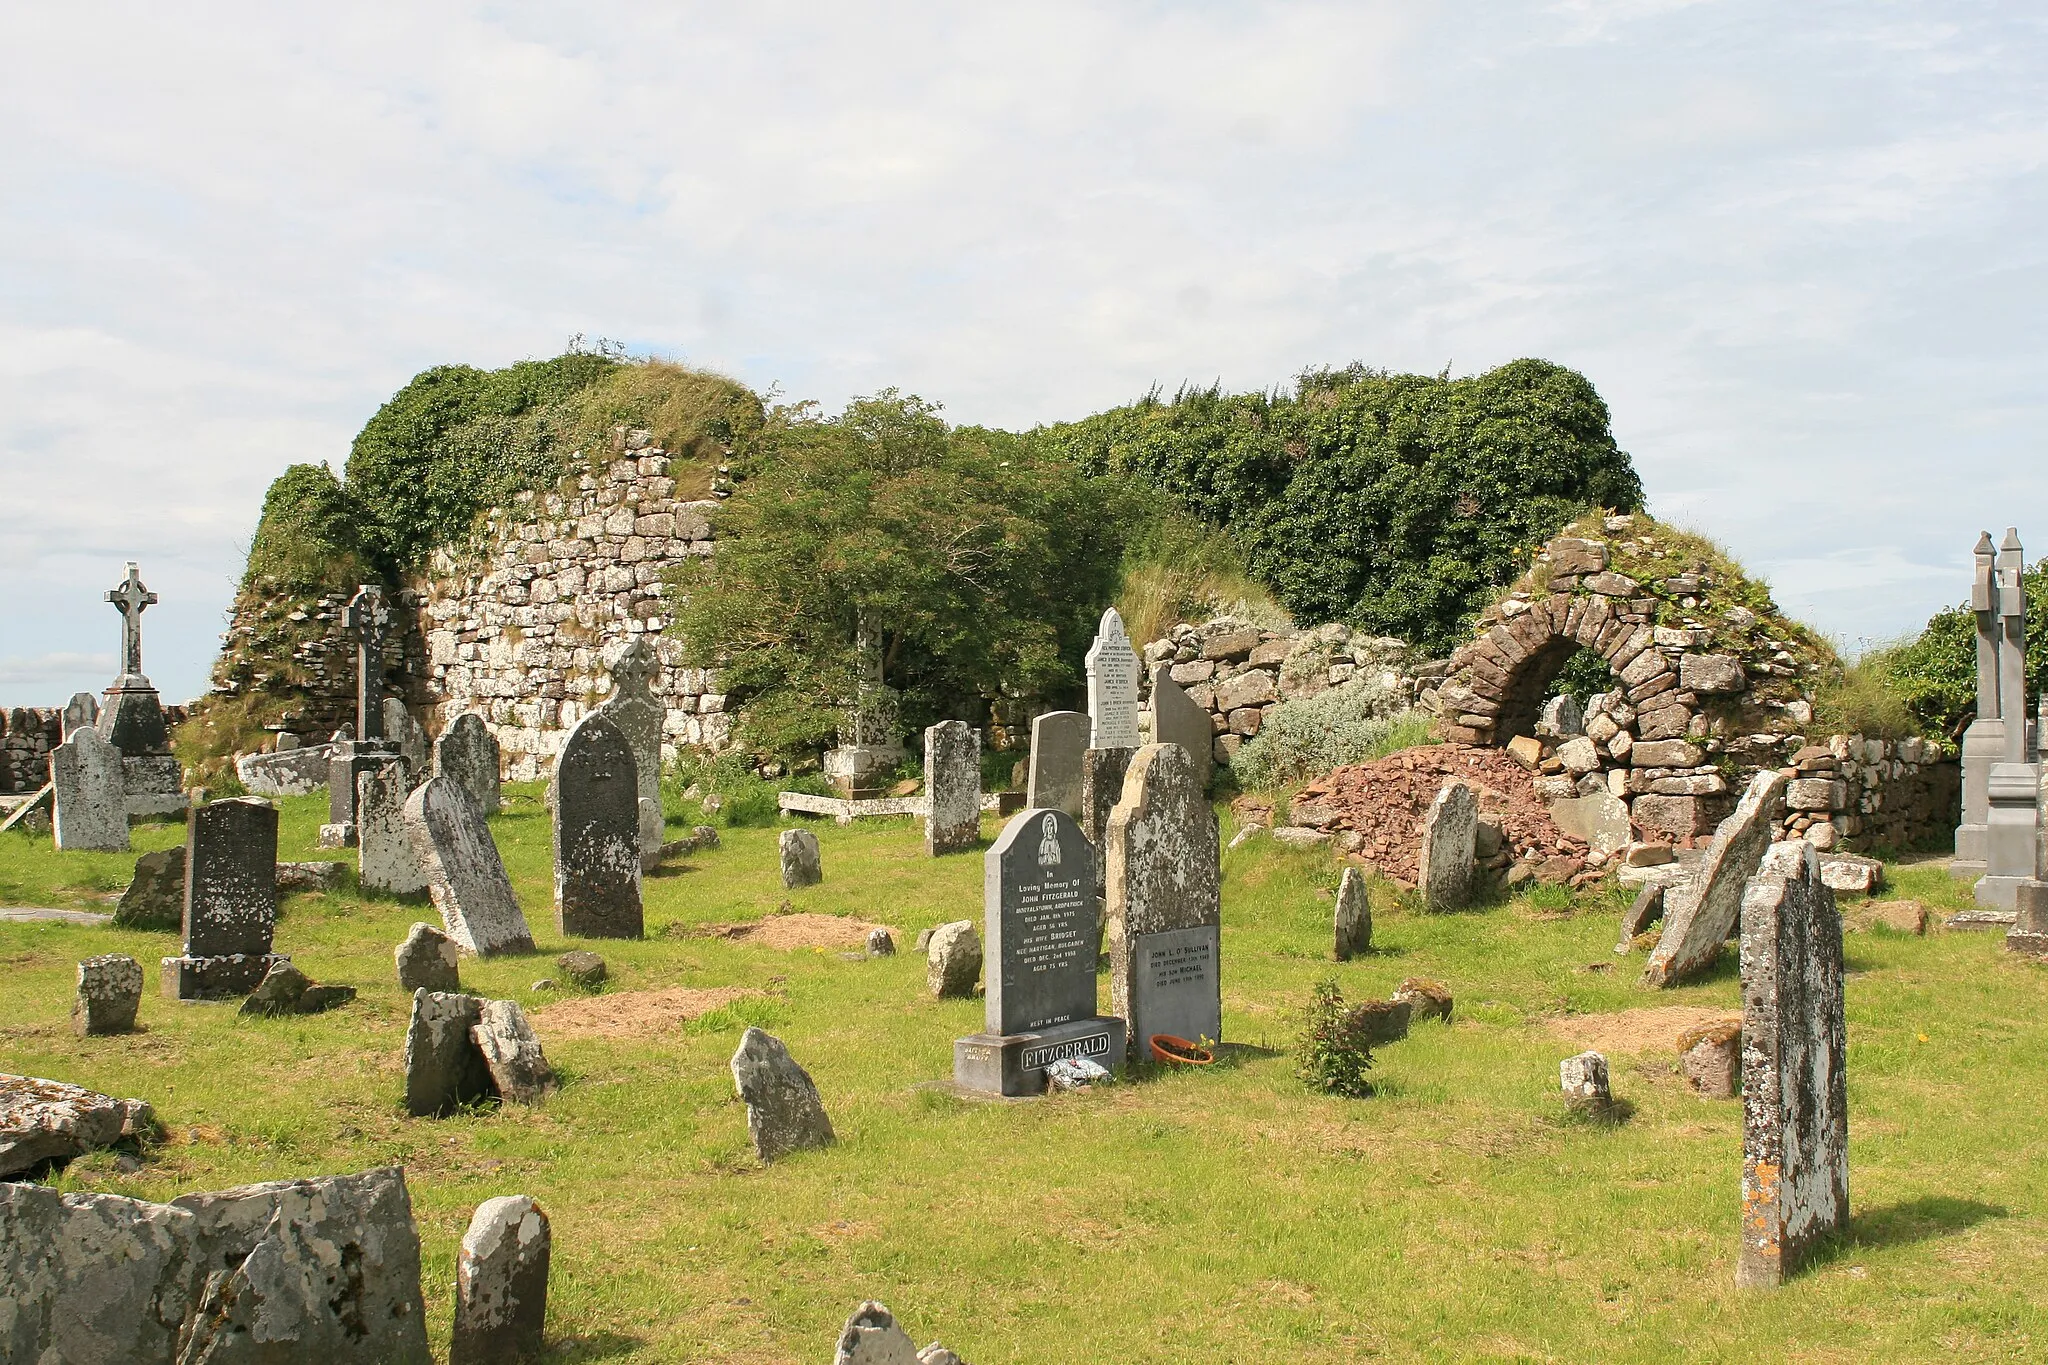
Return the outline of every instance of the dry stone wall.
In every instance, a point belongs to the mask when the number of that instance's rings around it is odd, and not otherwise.
[[[283,702],[274,727],[307,743],[322,743],[337,730],[356,721],[356,645],[341,616],[358,587],[312,594],[284,592],[267,580],[257,580],[240,594],[214,670],[212,692],[219,697],[260,699],[267,695]],[[416,706],[427,700],[421,693],[419,674],[423,652],[419,632],[407,613],[398,612],[382,652],[384,696],[404,697]],[[399,594],[400,606],[417,606],[417,595]]]
[[[63,708],[0,708],[0,794],[35,792],[50,780],[50,754],[62,741]],[[162,708],[167,726],[176,726],[186,718],[187,706],[165,704]]]

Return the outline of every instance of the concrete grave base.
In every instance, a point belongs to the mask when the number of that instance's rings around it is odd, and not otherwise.
[[[287,956],[276,954],[234,954],[211,957],[167,957],[162,960],[161,984],[164,996],[187,1001],[216,1000],[247,996],[257,988],[275,964],[290,962]]]
[[[1030,1033],[1011,1035],[980,1033],[955,1039],[954,1082],[963,1089],[1006,1096],[1028,1096],[1042,1093],[1046,1087],[1046,1068],[1059,1061],[1082,1056],[1113,1071],[1125,1053],[1125,1022],[1114,1017],[1095,1017],[1047,1027]]]

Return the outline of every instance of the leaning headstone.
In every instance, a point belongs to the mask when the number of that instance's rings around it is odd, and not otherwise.
[[[600,713],[591,713],[570,730],[557,765],[553,819],[556,904],[559,929],[565,936],[639,938],[644,932],[638,804],[633,753],[623,733]]]
[[[1666,894],[1664,929],[1648,960],[1643,981],[1658,988],[1680,984],[1710,966],[1739,920],[1745,888],[1771,846],[1771,836],[1782,814],[1787,778],[1778,770],[1766,770],[1755,775],[1733,814],[1722,821],[1687,887]]]
[[[1425,813],[1417,882],[1423,893],[1424,908],[1432,913],[1462,909],[1471,903],[1474,880],[1478,808],[1474,794],[1464,782],[1453,780],[1444,785]]]
[[[767,1164],[798,1150],[830,1145],[836,1138],[816,1087],[807,1072],[791,1058],[783,1042],[757,1028],[748,1027],[730,1063],[738,1095],[747,1105],[749,1134],[760,1160]]]
[[[962,920],[940,925],[930,930],[925,949],[928,960],[928,989],[935,998],[972,998],[981,973],[984,954],[979,934],[972,921]]]
[[[1097,635],[1085,657],[1091,731],[1089,747],[1099,749],[1135,749],[1140,743],[1139,722],[1140,660],[1129,639],[1123,620],[1113,607],[1104,611]]]
[[[1058,809],[1078,818],[1081,812],[1084,755],[1088,751],[1091,717],[1079,712],[1061,711],[1042,714],[1033,720],[1027,787],[1027,807]]]
[[[494,1094],[491,1072],[470,1034],[481,1017],[483,1002],[475,996],[419,990],[414,991],[412,1012],[405,1039],[404,1058],[405,1087],[404,1102],[408,1113],[418,1117],[450,1114],[462,1106]]]
[[[124,1033],[133,1029],[143,988],[143,973],[140,965],[134,958],[120,954],[107,954],[86,959],[77,965],[76,995],[72,1013],[74,1030],[80,1037]]]
[[[183,919],[184,954],[163,959],[161,980],[164,994],[186,1000],[245,995],[254,989],[273,966],[272,944],[277,911],[276,864],[278,809],[259,797],[216,801],[194,809],[188,817]]]
[[[560,1084],[519,1004],[506,1000],[483,1001],[477,1021],[469,1028],[470,1037],[487,1066],[495,1090],[506,1103],[537,1104]]]
[[[1346,866],[1337,891],[1334,918],[1334,955],[1337,961],[1347,961],[1371,950],[1372,921],[1365,877],[1359,868]]]
[[[795,889],[818,884],[822,880],[821,857],[816,835],[806,829],[794,828],[781,831],[779,838],[779,852],[782,883],[786,889]]]
[[[1130,765],[1122,797],[1110,816],[1105,836],[1111,1013],[1129,1020],[1128,1048],[1135,1059],[1147,1056],[1153,1035],[1169,1035],[1193,1041],[1221,1041],[1220,944],[1220,844],[1217,817],[1207,802],[1193,757],[1180,745],[1159,743],[1139,748]]]
[[[133,878],[114,911],[113,924],[121,928],[155,930],[175,930],[182,926],[185,853],[183,846],[143,854],[138,858]]]
[[[948,720],[925,729],[925,778],[928,809],[925,828],[927,853],[933,856],[972,848],[978,843],[981,789],[980,733],[964,721]]]
[[[130,846],[123,771],[120,752],[94,729],[81,727],[50,753],[50,768],[54,802],[53,831],[58,850],[126,851]]]
[[[1206,791],[1213,765],[1215,731],[1208,712],[1189,698],[1181,687],[1171,680],[1169,666],[1162,664],[1155,668],[1152,679],[1151,707],[1153,718],[1152,738],[1156,744],[1178,743],[1192,758],[1198,791]]]
[[[1742,897],[1741,941],[1744,1144],[1740,1249],[1736,1278],[1739,1286],[1772,1287],[1782,1282],[1814,1244],[1849,1224],[1846,1072],[1846,1035],[1841,925],[1832,893],[1821,880],[1815,852],[1805,841],[1789,841],[1773,847]]]
[[[419,786],[406,801],[405,818],[416,856],[428,879],[428,888],[448,934],[464,949],[482,956],[534,950],[532,938],[484,818],[462,789],[450,779],[439,776]]]
[[[398,894],[411,894],[424,889],[428,883],[407,828],[404,813],[410,785],[405,765],[386,765],[359,773],[357,840],[359,884],[364,888]]]
[[[438,993],[455,993],[461,990],[459,975],[459,950],[455,942],[440,930],[426,923],[414,923],[406,938],[394,952],[399,987],[408,993],[421,989]]]
[[[1577,1112],[1593,1115],[1605,1115],[1612,1106],[1608,1065],[1604,1055],[1594,1051],[1588,1051],[1560,1062],[1560,1084],[1567,1107]]]
[[[467,793],[480,812],[487,816],[498,812],[501,804],[501,747],[480,714],[470,711],[457,716],[433,744],[432,775],[450,778]]]
[[[415,786],[431,775],[432,741],[424,728],[400,698],[387,696],[383,701],[384,731],[387,741],[395,746],[406,770],[409,783]]]
[[[1104,837],[1110,813],[1121,796],[1123,784],[1135,747],[1091,748],[1084,754],[1080,819],[1084,836],[1095,851],[1094,889],[1099,902],[1106,904],[1105,861],[1103,855]]]
[[[453,1331],[449,1351],[449,1365],[503,1365],[540,1355],[543,1344],[551,1250],[551,1225],[545,1210],[527,1195],[490,1198],[476,1208],[458,1254]]]
[[[640,846],[644,870],[651,870],[659,861],[664,829],[660,792],[661,750],[664,712],[650,689],[661,665],[653,638],[643,634],[632,637],[610,669],[612,693],[597,709],[626,737],[635,767]]]

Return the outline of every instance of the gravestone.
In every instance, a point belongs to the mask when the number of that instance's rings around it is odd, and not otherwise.
[[[188,818],[183,914],[184,954],[163,959],[161,981],[164,994],[186,1000],[246,995],[256,988],[276,960],[271,951],[277,911],[276,866],[278,810],[261,798],[241,798],[210,803],[192,810]]]
[[[54,810],[53,831],[55,845],[59,850],[128,851],[130,843],[124,779],[120,752],[92,728],[80,728],[51,752],[50,765]]]
[[[1986,776],[1987,807],[1984,840],[1985,873],[1975,884],[1975,899],[1980,906],[2011,910],[2020,884],[2041,876],[2040,789],[2041,770],[2030,742],[2026,697],[2026,604],[2023,551],[2015,528],[2009,528],[1998,552],[1996,605],[1998,632],[1997,667],[2001,749]]]
[[[467,794],[480,813],[487,816],[497,813],[501,805],[501,746],[479,713],[465,712],[454,719],[433,745],[433,775],[451,779]]]
[[[79,729],[92,728],[97,725],[100,710],[98,700],[91,692],[80,692],[74,694],[64,709],[62,717],[62,737],[67,740]]]
[[[1171,678],[1168,666],[1160,664],[1153,672],[1151,697],[1153,721],[1152,737],[1155,744],[1179,744],[1191,757],[1198,791],[1206,791],[1213,764],[1214,727],[1207,711],[1193,702]]]
[[[799,1150],[827,1146],[837,1139],[812,1077],[791,1057],[782,1041],[755,1027],[747,1028],[729,1064],[738,1094],[747,1106],[749,1134],[760,1160],[766,1164]]]
[[[1582,1113],[1597,1116],[1606,1114],[1612,1105],[1608,1062],[1598,1051],[1587,1051],[1560,1062],[1560,1085],[1567,1107]]]
[[[955,1042],[955,1082],[964,1088],[1007,1095],[1039,1094],[1045,1087],[1045,1071],[1052,1063],[1080,1056],[1111,1067],[1122,1057],[1123,1022],[1097,1015],[1096,958],[1097,909],[1092,887],[1093,855],[1075,820],[1064,811],[1032,808],[1014,815],[983,858],[987,983],[983,1031]],[[937,934],[931,952],[936,963],[940,946]]]
[[[1342,874],[1336,896],[1334,919],[1334,956],[1337,961],[1347,961],[1371,950],[1372,922],[1365,878],[1360,868],[1347,866]]]
[[[653,639],[644,634],[633,637],[611,668],[612,694],[596,709],[619,729],[630,747],[635,768],[640,853],[644,870],[652,870],[659,863],[664,830],[660,792],[664,711],[650,690],[661,665]]]
[[[394,954],[398,985],[408,993],[421,989],[437,993],[459,993],[461,989],[459,977],[459,949],[452,939],[434,926],[416,922]]]
[[[453,1331],[449,1348],[449,1365],[495,1365],[540,1356],[543,1345],[551,1246],[551,1225],[545,1210],[527,1195],[489,1198],[476,1208],[458,1254]]]
[[[1033,720],[1026,805],[1035,808],[1059,809],[1078,818],[1081,811],[1084,757],[1089,747],[1090,717],[1080,712],[1062,711],[1043,714]]]
[[[129,562],[125,581],[103,595],[122,617],[121,673],[104,692],[105,704],[99,709],[96,730],[120,753],[126,814],[163,814],[183,810],[188,805],[183,791],[182,768],[171,752],[168,730],[158,693],[142,671],[141,614],[160,599],[141,583],[136,564]]]
[[[779,851],[782,882],[786,889],[795,889],[818,884],[822,880],[821,857],[816,837],[811,831],[803,829],[789,829],[781,832],[779,839]]]
[[[402,764],[388,764],[361,772],[358,777],[357,832],[359,883],[364,888],[398,894],[416,893],[426,887],[428,881],[415,852],[403,815],[408,792],[407,768]]]
[[[519,1004],[508,1000],[487,1000],[482,1002],[476,1022],[469,1028],[470,1037],[490,1073],[493,1086],[504,1102],[535,1105],[560,1084]]]
[[[2016,890],[2014,923],[2005,936],[2007,950],[2028,955],[2048,955],[2048,882],[2035,880],[2022,883]]]
[[[1104,837],[1110,813],[1121,796],[1124,781],[1135,747],[1092,748],[1084,753],[1080,821],[1084,834],[1095,851],[1095,869],[1094,888],[1099,902],[1106,905],[1105,860],[1103,855]]]
[[[382,702],[384,716],[383,727],[386,739],[394,748],[406,769],[409,783],[415,786],[430,775],[432,740],[424,728],[401,699],[396,697],[385,697]]]
[[[970,849],[978,844],[981,795],[980,732],[962,720],[948,720],[925,729],[925,779],[928,808],[925,827],[927,853],[933,856]]]
[[[1114,607],[1104,611],[1097,635],[1085,657],[1091,735],[1088,747],[1099,749],[1135,749],[1140,742],[1139,723],[1140,660],[1127,635],[1125,624]]]
[[[1774,845],[1743,895],[1741,915],[1743,1150],[1741,1237],[1736,1279],[1740,1287],[1775,1287],[1816,1243],[1849,1225],[1846,1069],[1846,1035],[1841,924],[1832,893],[1821,879],[1816,853],[1804,840]]]
[[[644,928],[641,892],[641,851],[634,757],[623,732],[601,713],[593,712],[571,729],[558,761],[554,785],[553,838],[557,924],[564,936],[640,938]]]
[[[1461,909],[1471,904],[1474,883],[1478,809],[1475,795],[1467,784],[1453,779],[1441,788],[1424,817],[1417,881],[1427,911],[1437,913]]]
[[[1139,748],[1131,762],[1120,801],[1112,811],[1106,831],[1107,931],[1112,1012],[1130,1021],[1128,1049],[1133,1057],[1148,1057],[1151,1036],[1163,1033],[1193,1041],[1221,1039],[1220,966],[1220,844],[1217,820],[1203,793],[1192,758],[1180,745],[1161,743]]]
[[[354,739],[334,740],[329,768],[329,824],[354,827],[360,774],[402,761],[396,743],[386,736],[383,688],[383,648],[396,618],[378,585],[362,585],[342,613],[342,626],[356,635],[357,702]]]
[[[113,922],[116,927],[155,930],[176,930],[182,928],[185,848],[178,847],[143,854],[137,860],[134,874],[114,913]]]
[[[463,949],[481,956],[534,950],[533,940],[483,816],[450,778],[436,777],[421,785],[406,801],[405,816],[415,855],[427,878],[432,900],[450,937]]]
[[[141,965],[134,958],[121,954],[108,954],[88,958],[77,965],[76,993],[72,1015],[74,1030],[80,1037],[123,1033],[133,1030],[144,985]]]
[[[1719,827],[1687,886],[1666,891],[1663,931],[1645,966],[1644,983],[1660,988],[1679,984],[1709,967],[1739,921],[1744,890],[1771,846],[1771,836],[1780,821],[1788,779],[1777,770],[1756,773],[1736,809]]]
[[[480,1021],[484,1002],[472,995],[433,992],[416,988],[404,1048],[404,1103],[408,1114],[419,1117],[447,1115],[466,1104],[490,1097],[494,1092],[490,1068],[471,1036],[471,1029]]]

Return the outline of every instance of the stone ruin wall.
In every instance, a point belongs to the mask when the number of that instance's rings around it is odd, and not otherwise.
[[[356,719],[355,643],[340,621],[355,588],[309,595],[279,592],[260,582],[241,595],[214,669],[212,693],[228,698],[270,692],[290,699],[277,727],[309,744],[323,742],[344,725],[353,726]],[[416,623],[399,613],[403,625],[387,642],[383,653],[385,693],[421,703],[416,676],[423,651]]]
[[[63,707],[55,708],[18,708],[0,709],[0,793],[8,794],[34,792],[50,781],[49,753],[62,742]],[[185,719],[188,709],[182,705],[166,704],[162,707],[167,725],[174,727]]]

